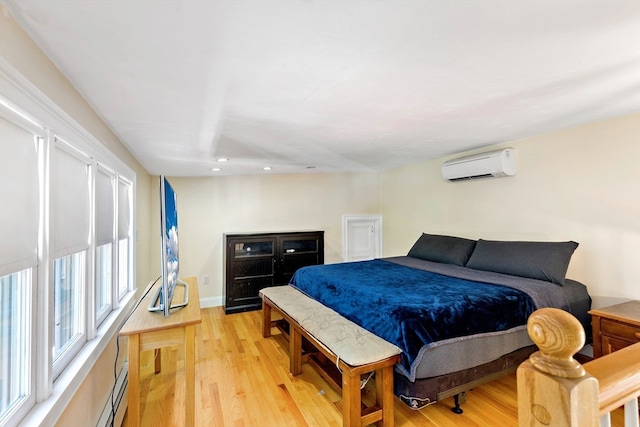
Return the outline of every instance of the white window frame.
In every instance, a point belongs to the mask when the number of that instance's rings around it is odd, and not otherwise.
[[[12,418],[21,418],[25,416],[30,408],[35,404],[36,400],[35,363],[35,352],[33,349],[35,344],[34,317],[35,313],[34,306],[34,300],[35,268],[28,268],[10,274],[25,274],[27,285],[27,294],[24,298],[32,303],[27,309],[28,311],[26,318],[27,339],[29,342],[29,348],[24,356],[29,364],[27,372],[28,377],[25,382],[29,391],[26,396],[13,404],[5,415],[0,416],[0,425],[5,425],[7,421]]]
[[[114,250],[115,254],[115,263],[114,296],[113,301],[114,309],[120,306],[124,297],[129,293],[135,291],[133,276],[133,270],[132,255],[134,249],[132,236],[133,214],[133,182],[120,175],[117,177],[116,184],[115,209],[116,213],[115,222],[115,246]],[[128,200],[129,212],[131,216],[129,220],[129,226],[127,232],[127,247],[128,261],[126,267],[126,271],[123,273],[120,270],[120,241],[125,239],[120,239],[119,233],[120,195],[120,191],[121,185],[125,185],[128,190]],[[125,275],[127,284],[122,293],[120,290],[120,281],[121,273]]]
[[[109,301],[106,307],[101,308],[97,307],[97,296],[99,292],[97,280],[98,268],[98,249],[100,246],[97,241],[93,239],[92,251],[94,255],[93,271],[94,283],[93,289],[94,293],[93,302],[94,311],[93,320],[96,326],[100,326],[113,309],[117,300],[117,296],[114,292],[117,280],[117,241],[116,230],[118,212],[116,199],[118,190],[117,187],[118,179],[115,171],[99,163],[94,163],[93,168],[95,172],[93,175],[93,211],[92,217],[94,221],[93,235],[95,235],[97,228],[97,221],[96,202],[97,196],[95,190],[97,187],[95,183],[98,172],[105,174],[111,179],[112,189],[111,195],[113,212],[113,221],[111,225],[111,279],[108,285]]]
[[[27,298],[30,302],[30,312],[27,320],[29,347],[29,354],[24,355],[30,362],[27,381],[29,392],[25,398],[15,404],[4,416],[0,416],[0,425],[7,425],[11,419],[22,419],[37,402],[37,378],[39,361],[37,348],[38,338],[37,326],[39,306],[37,297],[39,288],[38,283],[38,260],[26,264],[14,265],[14,268],[9,271],[0,268],[0,275],[3,276],[26,271],[29,290]],[[16,108],[12,103],[0,96],[0,117],[34,135],[39,166],[41,162],[44,144],[47,132],[33,117]],[[37,247],[39,254],[41,254],[43,206],[40,201],[38,217],[39,221],[38,226],[39,232]],[[41,192],[43,177],[41,173],[38,179]],[[42,200],[41,193],[38,198]]]
[[[98,328],[112,310],[114,305],[113,296],[114,272],[116,271],[116,267],[114,264],[114,256],[116,252],[113,242],[109,242],[102,245],[96,245],[95,251],[94,286],[94,298],[95,322]],[[100,287],[100,282],[101,278],[99,277],[101,270],[100,266],[102,261],[101,251],[102,246],[111,248],[107,257],[110,262],[109,266],[110,268],[108,281],[105,284],[107,288],[108,299],[106,301],[102,306],[98,306],[99,298],[103,291]]]
[[[51,213],[49,209],[51,186],[51,159],[54,136],[70,142],[74,149],[89,156],[94,165],[99,162],[114,170],[117,178],[131,183],[131,201],[136,199],[136,174],[132,169],[110,151],[17,71],[5,59],[0,57],[0,105],[18,113],[42,129],[44,135],[39,154],[41,212],[40,216],[38,262],[37,266],[33,266],[33,333],[31,349],[33,357],[32,370],[34,393],[28,404],[1,420],[3,426],[12,427],[18,425],[54,425],[81,386],[85,378],[107,347],[118,335],[118,330],[135,304],[135,239],[131,238],[135,225],[135,204],[130,204],[129,267],[130,271],[128,291],[120,297],[100,326],[87,323],[87,339],[65,368],[55,375],[52,368],[51,342],[53,338],[53,327],[51,319],[53,315],[53,296],[50,289],[53,272],[53,260],[55,255],[51,247]],[[92,230],[87,254],[85,291],[93,287],[92,247],[95,243],[94,230]],[[87,293],[84,304],[88,316],[89,308],[95,306]]]
[[[74,273],[81,282],[82,302],[80,309],[80,313],[76,313],[78,319],[81,323],[78,333],[60,355],[54,360],[51,354],[52,376],[53,382],[76,356],[87,340],[88,334],[93,338],[93,334],[94,324],[92,315],[95,311],[88,302],[92,300],[93,290],[91,285],[93,281],[93,254],[91,237],[85,246],[60,252],[48,251],[51,255],[50,264],[50,290],[55,286],[54,265],[55,260],[63,257],[80,254],[81,270]],[[93,188],[92,169],[92,159],[86,154],[77,149],[73,144],[68,142],[56,135],[53,139],[54,149],[49,157],[50,161],[48,169],[51,177],[56,167],[54,157],[58,149],[75,158],[80,162],[85,164],[89,171],[86,185]],[[53,318],[47,319],[51,326],[48,348],[53,348],[54,329]],[[50,209],[49,222],[49,229],[53,231],[53,223],[55,219],[55,213]],[[55,314],[54,297],[49,295],[50,313]],[[61,191],[57,188],[52,187],[56,184],[50,181],[49,192]],[[90,217],[89,235],[93,235],[95,231]],[[50,236],[50,242],[55,242],[55,236]],[[88,215],[92,215],[93,209],[89,208]],[[93,194],[90,190],[89,198],[90,202]],[[51,192],[48,200],[54,200]]]

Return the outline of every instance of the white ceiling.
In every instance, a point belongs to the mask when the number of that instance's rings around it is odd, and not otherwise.
[[[359,171],[378,171],[633,112],[640,111],[640,1],[515,1],[474,0],[464,1],[332,1],[309,0],[211,1],[199,0],[165,1],[138,0],[120,1],[16,0],[3,2],[6,7],[150,173],[183,176]],[[229,163],[216,163],[218,157],[229,157]]]

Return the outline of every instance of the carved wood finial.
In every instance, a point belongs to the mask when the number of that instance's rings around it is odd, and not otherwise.
[[[528,320],[527,329],[530,337],[540,350],[532,354],[529,359],[530,363],[539,370],[549,374],[564,378],[579,378],[585,375],[585,369],[573,357],[583,346],[585,342],[585,332],[579,321],[572,315],[564,310],[553,308],[542,308],[531,314]]]

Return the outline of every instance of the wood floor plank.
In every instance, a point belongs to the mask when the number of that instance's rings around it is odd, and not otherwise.
[[[340,393],[332,388],[309,364],[303,364],[303,372],[295,378],[289,374],[288,348],[285,340],[277,335],[262,339],[261,311],[256,311],[226,315],[221,307],[202,309],[202,323],[196,327],[196,413],[195,420],[196,426],[244,427],[340,427],[342,423]],[[412,410],[398,400],[394,400],[395,422],[397,427],[452,426],[485,427],[490,426],[517,426],[516,378],[514,374],[475,388],[467,393],[467,402],[462,406],[464,413],[458,416],[449,410],[454,406],[452,397],[418,411]],[[184,426],[184,352],[174,348],[164,348],[162,352],[162,371],[155,375],[153,352],[145,352],[141,357],[141,426]],[[623,413],[620,408],[612,413],[612,426],[619,427],[624,426]],[[375,379],[366,385],[363,402],[374,398]]]

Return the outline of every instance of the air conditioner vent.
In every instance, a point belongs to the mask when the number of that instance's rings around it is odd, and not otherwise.
[[[450,179],[448,180],[452,182],[459,181],[472,180],[476,179],[489,178],[494,176],[491,174],[483,174],[481,175],[480,175],[464,177]]]

